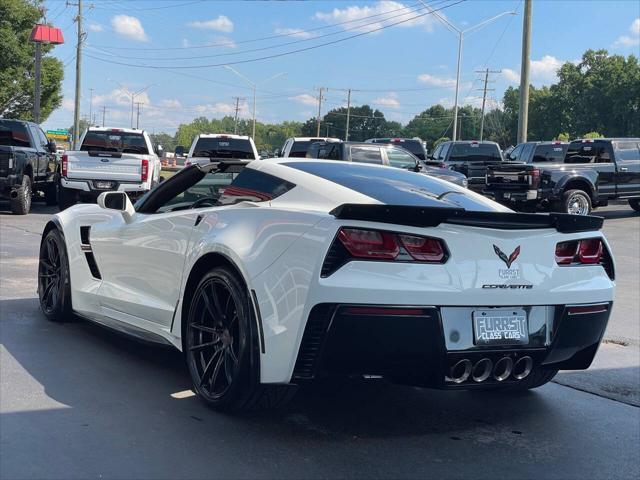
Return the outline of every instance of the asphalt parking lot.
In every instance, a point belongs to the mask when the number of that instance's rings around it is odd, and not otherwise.
[[[563,373],[552,383],[529,393],[504,395],[498,392],[443,392],[391,385],[379,380],[326,384],[303,390],[286,410],[235,417],[218,414],[188,394],[189,379],[180,354],[164,348],[142,345],[83,321],[60,324],[48,323],[40,313],[36,293],[37,255],[41,229],[54,210],[35,203],[32,215],[15,217],[0,209],[0,478],[373,478],[498,478],[639,478],[640,407],[640,218],[627,205],[612,205],[596,212],[606,218],[604,229],[616,256],[618,289],[613,313],[603,344],[590,371]]]

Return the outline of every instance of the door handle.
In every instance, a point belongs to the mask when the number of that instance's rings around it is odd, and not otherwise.
[[[625,172],[628,171],[628,168],[626,167],[620,167],[620,171],[621,171]]]
[[[196,218],[194,226],[197,226],[201,222],[204,217],[203,215],[199,214],[198,214]]]

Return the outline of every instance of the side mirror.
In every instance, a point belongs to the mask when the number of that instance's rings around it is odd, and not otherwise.
[[[135,213],[135,210],[128,196],[125,192],[112,191],[110,192],[104,192],[100,194],[97,200],[97,204],[104,209],[115,210],[120,211],[126,223],[130,223]]]
[[[47,147],[50,153],[56,153],[57,149],[57,146],[54,140],[49,140]]]
[[[164,149],[162,145],[156,145],[155,148],[155,152],[158,157],[162,157],[164,154]]]

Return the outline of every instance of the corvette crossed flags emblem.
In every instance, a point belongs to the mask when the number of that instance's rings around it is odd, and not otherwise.
[[[511,264],[516,260],[520,253],[520,246],[517,246],[513,252],[508,257],[500,248],[495,245],[493,245],[494,250],[497,256],[506,264],[507,268],[510,268]]]

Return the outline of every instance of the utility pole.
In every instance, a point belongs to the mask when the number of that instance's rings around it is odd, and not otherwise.
[[[74,130],[73,147],[76,148],[81,135],[80,128],[80,111],[81,89],[81,74],[82,52],[82,45],[84,37],[84,33],[82,29],[83,11],[82,13],[83,0],[78,0],[77,4],[68,3],[68,5],[77,6],[78,8],[78,13],[76,18],[77,24],[76,66],[75,92],[74,111]]]
[[[348,141],[349,135],[350,112],[351,106],[351,89],[348,89],[347,104],[346,128],[345,133],[345,141]]]
[[[234,134],[237,134],[238,124],[238,118],[240,106],[239,105],[240,101],[244,101],[246,99],[239,97],[233,97],[235,100],[235,107],[234,128]]]
[[[102,110],[102,125],[104,128],[105,124],[105,120],[107,107],[103,105]]]
[[[136,124],[136,129],[140,128],[139,127],[140,113],[140,104],[141,106],[142,102],[136,102],[137,109]]]
[[[324,87],[319,87],[318,106],[317,127],[316,136],[320,138],[321,117],[321,112],[323,96]]]
[[[89,114],[89,122],[91,125],[92,121],[92,101],[94,88],[90,88],[90,97]]]
[[[480,131],[480,135],[479,140],[482,141],[483,139],[484,124],[485,114],[486,96],[488,91],[493,91],[496,89],[489,89],[487,88],[489,81],[489,74],[493,73],[497,74],[501,73],[501,70],[495,71],[491,71],[487,68],[483,71],[476,71],[476,73],[484,73],[484,86],[482,90],[483,91],[482,110],[481,122]]]
[[[518,126],[517,143],[527,142],[528,119],[529,91],[531,36],[532,6],[532,0],[525,0],[525,6],[523,22],[522,50],[521,67],[520,93],[519,104]]]

